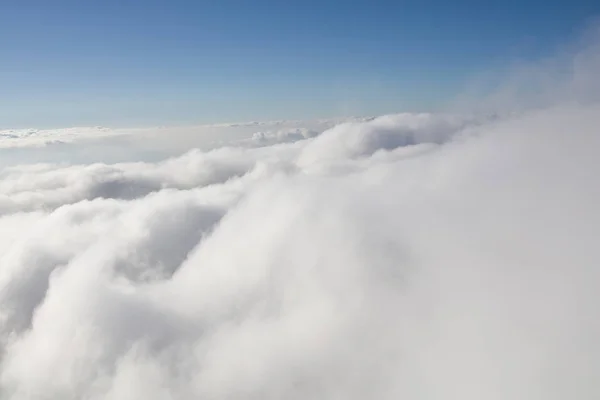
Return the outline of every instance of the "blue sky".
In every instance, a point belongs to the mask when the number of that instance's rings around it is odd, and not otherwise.
[[[400,111],[435,110],[459,93],[472,77],[518,60],[532,60],[552,53],[556,46],[572,39],[584,23],[600,11],[600,2],[584,0],[509,1],[457,1],[435,0],[409,1],[355,1],[168,0],[3,0],[0,4],[0,128],[96,125],[119,126],[202,123],[249,120],[294,119],[349,115],[367,115]]]

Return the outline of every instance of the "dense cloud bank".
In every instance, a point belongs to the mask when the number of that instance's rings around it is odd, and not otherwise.
[[[6,399],[337,398],[415,398],[562,399],[577,393],[582,400],[600,397],[595,371],[600,371],[600,318],[597,313],[600,252],[597,245],[600,229],[598,166],[600,108],[595,105],[533,111],[514,118],[468,126],[431,117],[425,123],[400,115],[338,126],[315,138],[258,148],[228,147],[206,152],[196,151],[159,163],[18,166],[4,169],[0,183],[0,328],[2,397]]]
[[[447,115],[405,114],[351,122],[320,131],[309,128],[283,133],[259,133],[214,150],[195,150],[158,162],[31,164],[12,165],[0,171],[0,400],[92,399],[465,399],[599,399],[600,338],[600,184],[596,174],[600,169],[600,104],[590,101],[555,104],[501,117],[476,120]]]

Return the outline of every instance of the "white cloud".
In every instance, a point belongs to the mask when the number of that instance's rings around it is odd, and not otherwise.
[[[194,150],[160,162],[14,165],[1,170],[0,188],[0,399],[307,399],[565,399],[598,399],[600,394],[595,371],[600,371],[600,318],[597,311],[600,276],[600,184],[596,176],[600,166],[600,105],[586,98],[583,102],[548,106],[492,120],[440,115],[400,114],[344,124],[323,131],[310,127],[258,127],[226,140],[228,146],[213,150]]]
[[[339,123],[347,121],[363,121],[369,118],[346,118],[309,121],[279,121],[173,127],[125,128],[90,127],[42,130],[30,129],[0,131],[0,168],[17,164],[56,163],[66,164],[115,163],[138,161],[149,161],[154,162],[177,156],[192,149],[201,149],[205,151],[231,145],[238,147],[254,147],[293,142],[315,136]]]
[[[75,127],[63,129],[47,129],[43,130],[37,129],[12,129],[0,130],[0,148],[13,148],[62,144],[82,139],[101,138],[118,134],[121,132],[104,127]]]

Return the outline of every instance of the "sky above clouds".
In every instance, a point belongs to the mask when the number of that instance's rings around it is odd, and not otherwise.
[[[600,204],[599,164],[600,88],[596,79],[600,64],[598,37],[565,63],[571,67],[557,75],[545,64],[532,66],[535,76],[563,78],[541,81],[545,101],[534,95],[530,106],[515,96],[516,108],[494,114],[405,113],[342,121],[291,121],[118,131],[87,127],[78,138],[72,130],[3,132],[4,155],[14,154],[0,169],[0,400],[100,399],[104,400],[239,399],[337,399],[528,400],[599,399],[596,371],[600,370],[599,268]],[[510,85],[499,96],[503,101],[513,94]],[[46,141],[54,133],[60,143]]]
[[[599,400],[600,342],[600,179],[600,25],[582,23],[596,6],[593,2],[414,2],[353,2],[353,6],[330,2],[234,1],[210,2],[94,1],[3,1],[0,6],[0,332],[0,400],[280,400],[426,399],[431,400]],[[475,82],[457,97],[452,93],[474,72]]]
[[[198,1],[176,0],[122,1],[110,0],[98,2],[25,0],[1,2],[0,16],[0,128],[55,128],[73,126],[132,126],[198,124],[231,121],[316,118],[412,111],[434,111],[452,100],[474,76],[505,67],[508,62],[544,58],[563,42],[571,40],[582,26],[600,7],[595,1],[455,1],[430,0],[423,2],[373,1]]]

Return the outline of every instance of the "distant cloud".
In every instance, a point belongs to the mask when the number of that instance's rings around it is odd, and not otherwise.
[[[223,140],[245,139],[253,134],[271,136],[286,141],[293,139],[301,139],[295,136],[294,131],[302,135],[302,132],[319,132],[332,127],[339,123],[347,121],[364,121],[366,118],[345,118],[343,119],[326,119],[310,121],[257,121],[241,123],[228,123],[192,126],[170,127],[124,128],[90,127],[78,127],[59,129],[12,129],[0,130],[0,148],[20,148],[49,146],[54,144],[83,142],[89,145],[91,140],[110,140],[115,137],[125,137],[133,140],[137,138],[150,139],[164,139],[164,136],[176,135],[178,139],[186,140],[193,139],[196,146],[205,146],[209,144],[223,144]]]
[[[32,129],[0,130],[0,148],[28,147],[29,146],[44,146],[49,144],[71,142],[77,140],[110,136],[119,133],[108,128],[100,127],[90,127],[76,128],[58,129],[50,129],[44,130]]]

